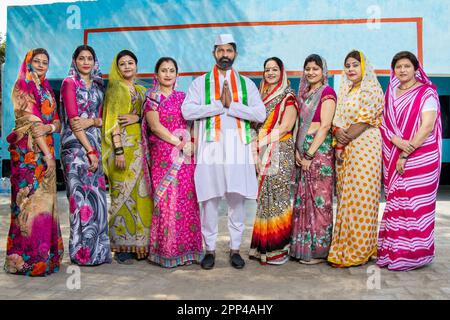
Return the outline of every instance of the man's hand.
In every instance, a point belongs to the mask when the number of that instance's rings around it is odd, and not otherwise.
[[[221,98],[222,105],[226,108],[229,108],[230,105],[232,100],[231,98],[231,94],[227,80],[225,80],[223,86],[223,88]]]

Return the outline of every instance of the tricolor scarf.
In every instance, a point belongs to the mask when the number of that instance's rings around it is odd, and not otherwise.
[[[221,94],[220,89],[219,71],[217,65],[215,65],[212,71],[206,74],[205,79],[205,105],[210,105],[212,100],[220,100]],[[234,102],[239,102],[247,106],[248,106],[247,88],[245,80],[238,72],[231,68],[231,78],[232,100]],[[221,122],[220,115],[206,118],[206,138],[208,142],[219,141],[220,137]],[[251,130],[249,121],[237,118],[236,121],[241,139],[245,144],[249,144],[251,141]],[[238,83],[240,84],[238,89]]]

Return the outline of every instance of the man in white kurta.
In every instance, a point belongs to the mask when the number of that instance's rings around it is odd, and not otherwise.
[[[232,266],[239,269],[246,264],[239,254],[242,235],[245,228],[245,199],[257,199],[257,178],[251,150],[251,145],[245,137],[246,133],[245,126],[249,129],[249,122],[263,123],[266,117],[265,107],[254,83],[248,78],[240,75],[231,68],[237,54],[234,39],[230,34],[217,36],[213,53],[217,63],[212,72],[197,78],[192,83],[182,106],[183,117],[187,120],[196,120],[197,146],[195,178],[197,196],[201,209],[202,233],[206,249],[206,254],[201,265],[205,269],[210,269],[214,267],[216,243],[218,232],[218,207],[221,198],[225,198],[228,204],[228,227],[230,235],[230,262]]]

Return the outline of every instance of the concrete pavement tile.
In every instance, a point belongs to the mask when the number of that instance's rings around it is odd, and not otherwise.
[[[447,236],[450,224],[450,191],[446,191],[446,201],[437,202],[437,215],[447,217],[436,222],[436,260],[428,267],[406,273],[391,272],[385,269],[380,269],[381,289],[367,291],[367,281],[372,274],[368,272],[373,263],[360,267],[344,269],[335,269],[326,264],[307,266],[291,260],[283,266],[262,266],[257,262],[248,260],[248,250],[252,233],[256,204],[251,201],[246,203],[248,212],[241,253],[248,265],[242,270],[234,270],[228,263],[228,249],[229,237],[227,225],[226,206],[221,202],[219,223],[219,238],[217,244],[217,253],[216,268],[209,271],[203,270],[197,265],[173,269],[166,269],[140,261],[131,266],[120,265],[115,262],[97,267],[81,267],[82,290],[67,290],[66,281],[70,275],[65,273],[70,264],[67,248],[69,235],[67,201],[64,194],[58,194],[61,223],[66,251],[60,273],[36,280],[19,276],[12,276],[0,273],[0,287],[7,288],[9,297],[16,295],[40,299],[226,299],[344,299],[400,299],[406,297],[433,299],[449,298],[450,292],[450,258],[448,254],[450,247],[450,236]],[[9,226],[9,202],[4,206],[0,205],[0,241],[6,241],[7,230]],[[4,257],[5,251],[1,247],[0,257]],[[0,292],[0,297],[5,296],[4,292]]]
[[[415,300],[419,299],[418,296],[408,293],[406,294],[402,293],[399,293],[395,294],[396,299],[399,300]]]
[[[444,294],[439,288],[425,288],[415,287],[405,286],[408,291],[408,292],[416,296],[420,299],[437,299],[437,298],[445,296],[445,292]],[[447,298],[448,300],[448,295]]]
[[[27,293],[27,290],[23,288],[19,288],[21,289],[16,289],[0,290],[0,299],[12,300],[21,299],[22,299],[22,296]]]
[[[383,294],[381,295],[362,295],[361,294],[360,299],[365,300],[395,300],[397,299],[395,295],[391,294],[386,294],[388,295]]]
[[[450,286],[446,287],[441,287],[440,289],[443,293],[447,295],[450,300]]]

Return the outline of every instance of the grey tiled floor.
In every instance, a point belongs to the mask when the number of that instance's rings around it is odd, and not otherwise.
[[[133,265],[120,265],[114,262],[108,265],[81,268],[81,289],[69,289],[71,280],[68,268],[70,265],[67,248],[69,232],[68,219],[68,204],[63,192],[58,193],[58,203],[62,230],[66,251],[60,272],[45,278],[29,278],[21,276],[10,275],[0,270],[0,299],[196,299],[397,299],[450,299],[450,189],[442,187],[439,193],[436,218],[436,258],[432,264],[418,270],[401,273],[378,269],[372,261],[364,266],[346,269],[335,269],[325,264],[311,266],[303,265],[293,261],[281,266],[263,266],[247,257],[256,205],[254,201],[247,201],[247,222],[242,247],[247,264],[243,270],[235,270],[229,264],[227,257],[228,235],[225,213],[227,205],[221,204],[221,212],[216,266],[213,270],[205,271],[197,265],[168,269],[149,264],[145,261],[137,262]],[[7,231],[9,227],[9,197],[0,195],[0,265],[4,264]],[[383,202],[380,208],[380,220],[384,206]]]

